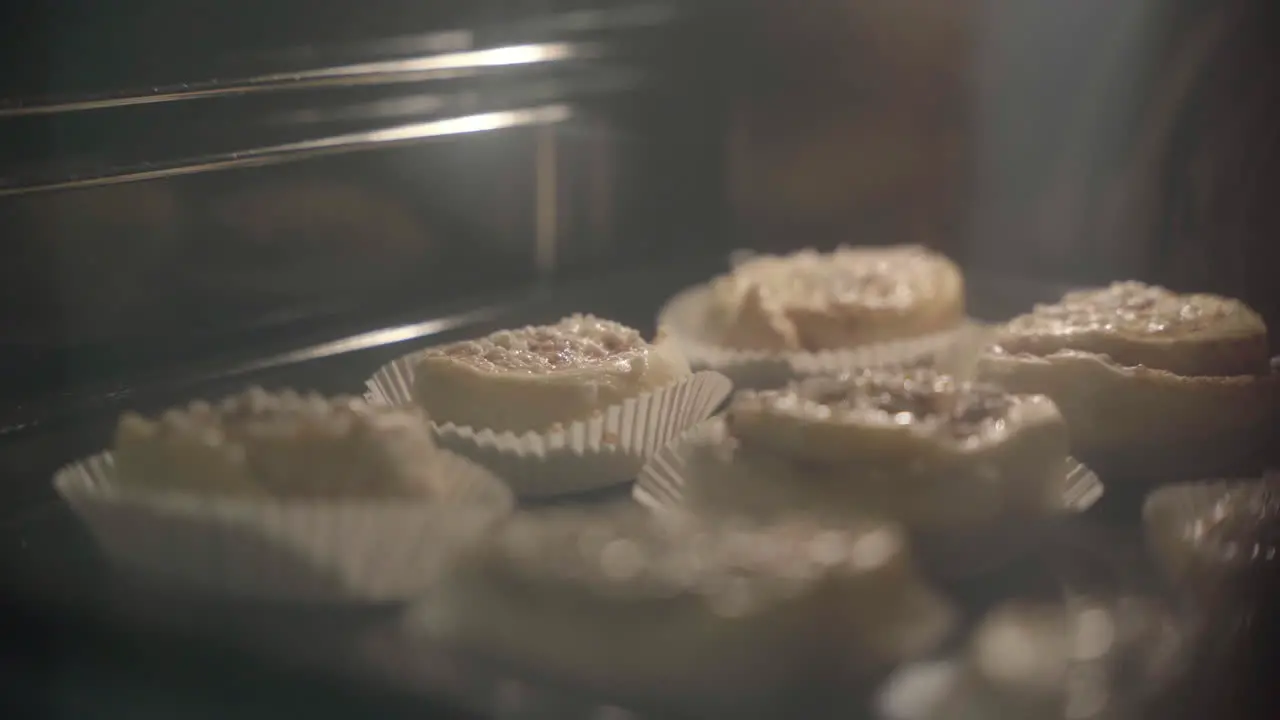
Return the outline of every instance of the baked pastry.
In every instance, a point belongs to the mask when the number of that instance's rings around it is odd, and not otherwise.
[[[954,717],[997,718],[1004,720],[1035,720],[1063,716],[1071,692],[1078,689],[1070,683],[1073,664],[1088,671],[1081,684],[1088,693],[1101,690],[1099,711],[1106,707],[1108,674],[1096,667],[1097,655],[1107,655],[1113,640],[1114,623],[1103,608],[1089,608],[1074,619],[1061,604],[1014,601],[1003,603],[982,618],[969,639],[968,647],[954,659],[910,665],[895,673],[880,694],[877,702],[881,720],[941,720]],[[1100,720],[1104,717],[1088,713],[1080,716]],[[1078,645],[1083,657],[1073,657]]]
[[[200,400],[152,419],[128,412],[118,422],[114,444],[115,481],[127,488],[257,497],[334,497],[431,496],[437,489],[436,454],[428,421],[419,410],[373,406],[351,396],[328,399],[315,394],[302,395],[291,391],[271,394],[257,387],[212,404]]]
[[[1143,508],[1143,519],[1148,546],[1172,582],[1198,593],[1217,592],[1226,587],[1256,591],[1259,580],[1270,581],[1273,592],[1277,566],[1280,562],[1280,478],[1269,476],[1258,480],[1176,484],[1160,488],[1148,496]]]
[[[691,440],[686,455],[686,492],[690,505],[702,512],[744,513],[758,518],[799,510],[837,519],[870,514],[893,518],[922,534],[978,531],[994,521],[1018,517],[1039,518],[1052,504],[1067,470],[1067,429],[1053,402],[1044,396],[1014,396],[990,385],[957,381],[933,370],[918,368],[865,370],[839,377],[806,379],[777,391],[742,391],[734,397],[723,421],[723,431]]]
[[[618,323],[588,315],[572,315],[553,325],[499,331],[480,339],[457,342],[427,350],[417,358],[414,368],[413,397],[437,423],[519,433],[545,431],[557,425],[586,420],[607,408],[648,391],[654,391],[691,376],[690,366],[680,351],[661,334],[653,343],[646,342],[639,332]]]
[[[1132,281],[1115,283],[1106,288],[1069,292],[1057,304],[1036,306],[1032,312],[1010,321],[1003,329],[999,342],[1008,353],[1047,356],[1060,351],[1074,351],[1106,356],[1121,364],[1165,371],[1184,376],[1230,376],[1267,374],[1269,366],[1267,330],[1262,318],[1241,301],[1209,294],[1178,294],[1163,288]]]
[[[995,345],[980,363],[982,376],[1015,392],[1040,392],[1054,398],[1071,428],[1073,453],[1105,476],[1198,477],[1252,469],[1270,438],[1273,397],[1266,328],[1259,315],[1237,300],[1206,294],[1183,295],[1135,282],[1122,282],[1103,289],[1068,293],[1057,304],[1040,306],[1000,328]]]
[[[1081,709],[1068,715],[1093,718],[1122,717],[1125,704],[1137,701],[1159,674],[1170,637],[1163,608],[1137,597],[1108,602],[1078,596],[1070,603],[1016,600],[999,605],[988,614],[972,634],[967,660],[972,682],[986,688],[996,706],[996,717],[1037,718],[1062,714],[1064,706]]]
[[[951,609],[919,580],[910,564],[901,533],[891,525],[865,523],[835,532],[798,519],[767,526],[744,523],[709,524],[685,515],[654,517],[637,512],[591,513],[564,510],[516,516],[460,559],[452,576],[416,617],[445,639],[619,695],[654,698],[703,709],[749,711],[796,688],[857,682],[903,659],[929,651],[951,630]]]
[[[964,319],[964,283],[959,269],[948,259],[920,246],[842,247],[829,254],[807,250],[785,256],[759,255],[741,262],[728,274],[711,281],[707,326],[713,340],[729,348],[785,352],[835,350],[920,336],[956,328]]]
[[[1023,599],[1007,600],[986,613],[957,657],[907,666],[896,672],[880,693],[877,703],[881,720],[938,720],[961,717],[1039,720],[1064,716],[1095,719],[1130,717],[1169,675],[1181,635],[1166,608],[1144,597],[1126,596],[1105,601],[1080,594],[1068,602]]]

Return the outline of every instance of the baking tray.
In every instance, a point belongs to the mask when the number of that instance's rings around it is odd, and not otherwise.
[[[170,715],[217,713],[218,703],[238,703],[242,716],[309,714],[321,717],[401,717],[630,717],[631,712],[545,680],[530,682],[528,674],[442,654],[407,640],[396,609],[325,611],[222,602],[164,589],[108,566],[48,483],[55,467],[107,445],[116,415],[125,407],[153,410],[198,397],[215,397],[251,384],[359,394],[365,378],[381,364],[412,349],[505,327],[549,321],[574,311],[597,313],[652,332],[655,312],[666,297],[722,268],[724,259],[711,257],[593,277],[580,282],[524,290],[451,312],[390,325],[372,321],[364,331],[330,338],[300,337],[288,349],[289,338],[275,338],[270,354],[251,343],[227,351],[221,364],[171,366],[144,382],[73,396],[49,397],[13,412],[0,431],[0,462],[5,473],[0,513],[0,581],[5,589],[0,635],[14,639],[24,660],[0,684],[28,677],[10,696],[35,703],[64,702],[73,697],[97,698],[80,717],[112,714],[143,700],[162,704]],[[979,318],[998,320],[1062,292],[1052,284],[992,277],[971,269],[971,308]],[[1086,561],[1104,568],[1115,558],[1105,550],[1088,554]],[[595,502],[626,501],[623,495],[591,498]],[[995,592],[995,585],[974,590],[978,596]],[[462,698],[465,710],[446,704]]]

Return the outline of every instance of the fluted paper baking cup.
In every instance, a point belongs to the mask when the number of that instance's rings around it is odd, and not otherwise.
[[[511,433],[446,424],[433,426],[438,443],[485,466],[507,482],[519,498],[547,498],[598,490],[632,481],[650,457],[687,430],[711,416],[731,393],[732,383],[720,373],[704,371],[676,383],[608,407],[589,420],[571,423],[546,433]],[[375,403],[402,405],[413,404],[414,356],[410,355],[386,365],[367,381],[366,399]]]
[[[1044,516],[1012,518],[1007,522],[996,522],[976,533],[913,533],[917,552],[934,571],[946,575],[960,575],[978,572],[1006,563],[1029,549],[1033,543],[1029,542],[1052,524],[1046,520],[1087,511],[1103,496],[1104,488],[1097,475],[1075,459],[1068,457],[1059,488],[1050,489]],[[633,490],[633,498],[640,504],[658,512],[687,511],[685,492],[688,444],[720,431],[721,424],[715,418],[698,425],[654,455],[641,471]]]
[[[865,345],[854,348],[813,352],[784,352],[761,350],[744,350],[722,346],[710,341],[706,320],[711,292],[710,285],[702,284],[682,291],[670,299],[659,312],[658,327],[677,343],[695,369],[715,370],[729,377],[738,389],[766,389],[780,386],[791,380],[814,375],[833,374],[853,369],[933,362],[970,332],[971,326],[968,322],[954,329],[907,339]]]
[[[224,496],[153,492],[118,486],[112,453],[99,454],[61,468],[54,477],[55,488],[80,518],[108,557],[124,567],[198,590],[236,598],[282,602],[333,603],[377,603],[408,599],[427,588],[456,548],[511,511],[514,501],[508,488],[488,470],[449,452],[438,454],[440,478],[448,480],[443,494],[428,499],[408,497],[377,499],[249,499]]]

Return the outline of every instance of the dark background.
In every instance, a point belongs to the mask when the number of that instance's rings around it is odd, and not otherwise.
[[[474,48],[564,40],[599,43],[608,57],[405,85],[344,88],[0,119],[0,183],[14,188],[130,168],[180,164],[204,156],[478,110],[568,102],[575,117],[553,132],[556,260],[544,268],[534,258],[539,132],[497,132],[345,157],[83,191],[0,197],[0,229],[6,243],[0,337],[10,345],[52,347],[160,336],[176,340],[215,328],[238,328],[400,304],[414,294],[428,305],[542,277],[738,248],[926,241],[972,264],[1048,281],[1093,282],[1129,277],[1241,295],[1275,319],[1280,308],[1271,286],[1277,86],[1270,33],[1280,12],[1264,0],[1146,0],[1134,3],[989,0],[807,0],[795,3],[627,0],[325,3],[279,0],[258,3],[139,0],[102,2],[5,3],[0,27],[0,96],[8,105],[228,79],[430,53],[432,32],[468,30]],[[425,96],[448,101],[433,113],[370,110],[379,100],[411,105]]]

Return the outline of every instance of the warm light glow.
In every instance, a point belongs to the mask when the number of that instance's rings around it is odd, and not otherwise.
[[[262,80],[286,80],[305,81],[324,78],[404,74],[529,64],[562,60],[577,56],[581,51],[573,45],[560,43],[509,46],[484,50],[426,56],[417,58],[394,60],[326,68],[296,74],[271,76]]]
[[[510,46],[476,51],[447,53],[411,58],[336,66],[296,72],[271,74],[225,81],[199,82],[112,95],[63,99],[20,100],[8,105],[0,102],[0,117],[39,115],[174,102],[194,99],[318,87],[330,85],[344,86],[416,82],[435,76],[489,68],[550,62],[590,55],[586,46],[562,43],[547,43]]]
[[[119,169],[97,177],[82,177],[37,185],[0,187],[0,197],[42,191],[132,182],[218,170],[265,165],[310,157],[359,151],[380,144],[414,142],[438,137],[560,122],[570,118],[571,109],[564,105],[550,105],[534,108],[481,114],[401,125],[389,128],[346,134],[246,150],[216,156],[181,162],[170,167],[137,169]]]

